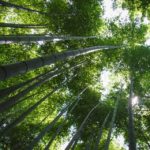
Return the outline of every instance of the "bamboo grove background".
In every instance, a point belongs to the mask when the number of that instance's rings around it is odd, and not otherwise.
[[[145,150],[150,149],[150,139],[149,135],[150,125],[150,104],[149,100],[150,96],[150,47],[144,43],[150,38],[150,24],[145,22],[145,20],[149,21],[150,17],[150,4],[149,0],[135,0],[111,1],[113,10],[122,9],[128,11],[128,19],[122,21],[119,14],[114,18],[104,18],[105,10],[104,4],[106,0],[52,0],[48,1],[36,0],[29,1],[27,0],[0,0],[0,149],[5,150],[5,149],[20,150],[38,149],[46,150],[50,149],[55,150],[59,149],[92,150],[121,150],[125,149],[136,150],[136,149]],[[124,141],[125,145],[119,145],[117,139],[121,136]],[[111,74],[108,83],[107,74]],[[134,104],[135,99],[139,100]]]

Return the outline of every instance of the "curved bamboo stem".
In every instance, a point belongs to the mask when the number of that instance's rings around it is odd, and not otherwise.
[[[79,128],[75,134],[72,138],[71,140],[65,149],[66,150],[70,150],[71,147],[74,142],[79,136],[79,134],[83,128],[89,117],[92,113],[98,106],[100,103],[97,104],[97,105],[92,108],[83,121]]]
[[[0,23],[0,27],[4,27],[17,28],[32,28],[30,29],[35,28],[46,28],[47,26],[47,25],[33,24],[21,24],[7,23]]]
[[[77,50],[67,51],[61,53],[55,54],[49,56],[41,57],[37,58],[22,62],[17,62],[19,63],[12,64],[1,66],[0,67],[0,80],[4,80],[17,75],[20,74],[25,73],[32,70],[48,65],[50,65],[58,61],[61,61],[66,59],[83,55],[95,52],[101,50],[106,50],[119,48],[121,46],[93,46],[95,47],[91,47],[82,49],[82,48]]]

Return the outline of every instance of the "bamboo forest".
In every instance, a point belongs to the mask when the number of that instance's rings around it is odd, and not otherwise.
[[[103,150],[150,150],[150,0],[0,0],[0,150]]]

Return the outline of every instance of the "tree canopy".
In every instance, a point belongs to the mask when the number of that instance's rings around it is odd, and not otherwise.
[[[150,149],[150,139],[149,135],[150,125],[150,81],[150,13],[150,4],[149,0],[49,0],[34,0],[30,1],[26,0],[0,0],[0,149],[25,150],[23,149],[60,150],[67,150],[71,149],[80,150],[137,150],[135,149],[145,150]]]

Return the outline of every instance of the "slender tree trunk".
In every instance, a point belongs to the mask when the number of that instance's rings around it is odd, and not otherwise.
[[[22,91],[16,95],[7,99],[7,100],[1,103],[0,104],[0,112],[2,112],[8,109],[14,105],[22,101],[20,99],[27,94],[32,90],[46,82],[48,80],[53,79],[53,78],[58,76],[58,75],[62,74],[64,70],[59,70],[57,71],[57,70],[55,71],[51,73],[51,72],[48,74],[42,79],[37,82],[36,82]],[[80,66],[81,65],[82,65],[82,63],[74,66],[70,68],[71,69],[69,70],[74,69]]]
[[[66,150],[70,150],[71,147],[73,143],[79,136],[79,134],[83,128],[89,117],[93,111],[97,108],[100,103],[99,102],[96,106],[95,105],[87,115],[80,126],[78,130],[72,138],[71,140],[65,149]]]
[[[83,55],[94,52],[101,50],[106,50],[119,48],[121,46],[94,46],[96,47],[92,47],[81,49],[76,50],[61,52],[63,53],[54,54],[49,56],[41,57],[33,59],[27,61],[21,62],[15,64],[11,64],[2,66],[0,66],[0,80],[4,80],[10,77],[15,76],[21,73],[25,73],[32,70],[42,67],[46,65],[50,65],[58,61],[64,60],[68,58],[75,57]]]
[[[66,121],[68,117],[68,114],[72,112],[75,108],[79,102],[81,100],[79,99],[80,95],[81,95],[86,91],[88,87],[85,88],[79,93],[77,97],[77,102],[76,100],[74,105],[74,103],[72,103],[73,105],[71,109],[70,110],[69,112],[68,110],[66,117],[64,121],[58,128],[55,133],[52,137],[48,143],[45,148],[45,150],[49,150],[50,147],[52,143],[55,139],[56,137],[61,131],[64,125],[64,124]]]
[[[56,72],[53,73],[49,74],[43,79],[33,84],[17,94],[18,95],[13,96],[9,98],[5,101],[1,103],[0,104],[0,112],[6,111],[8,109],[14,105],[20,102],[20,99],[30,92],[32,90],[46,82],[48,79],[52,79],[57,76],[60,75],[60,72],[57,72],[57,75]]]
[[[114,109],[112,118],[109,131],[105,145],[105,146],[104,150],[108,150],[109,149],[110,139],[111,141],[111,136],[114,125],[115,120],[117,112],[119,102],[119,98],[117,98],[117,101]]]
[[[70,104],[66,106],[66,107],[61,110],[61,111],[51,123],[47,126],[45,126],[47,127],[43,129],[33,140],[27,148],[27,150],[32,150],[34,147],[36,143],[38,143],[47,132],[52,129],[52,128],[59,119],[67,110],[70,105]]]
[[[53,91],[49,93],[40,100],[34,104],[34,105],[29,108],[16,119],[11,123],[5,127],[1,135],[5,134],[13,128],[22,121],[23,121],[26,116],[27,116],[33,111],[43,102],[55,92],[63,86],[65,82],[63,82],[58,86],[53,90]]]
[[[17,28],[45,28],[48,26],[46,25],[32,24],[20,24],[6,23],[0,23],[0,27],[4,27]]]
[[[41,79],[50,73],[56,72],[57,70],[62,69],[62,68],[65,64],[66,63],[62,63],[62,65],[58,66],[60,67],[56,66],[50,70],[45,73],[39,75],[33,78],[26,81],[10,87],[3,89],[0,90],[0,99],[6,96],[7,96],[13,92],[14,92],[19,89],[22,88],[28,84],[33,82],[34,81]]]
[[[95,36],[73,36],[57,35],[47,35],[33,34],[29,34],[27,35],[1,35],[0,37],[0,41],[4,42],[8,43],[6,42],[11,42],[15,43],[22,42],[30,43],[31,42],[46,41],[52,41],[56,39],[59,40],[78,40],[85,39],[89,39],[98,38]]]
[[[78,138],[76,138],[71,149],[72,150],[74,150],[77,144],[80,137],[80,136],[79,134]]]
[[[106,122],[107,122],[110,115],[110,111],[105,118],[105,119],[100,129],[97,137],[95,146],[94,150],[98,150],[99,144],[102,136],[103,130],[104,126],[105,128]]]
[[[50,147],[52,143],[55,139],[58,134],[59,134],[62,129],[64,125],[65,120],[57,129],[55,133],[53,135],[48,143],[44,149],[45,150],[49,150]]]
[[[134,121],[133,117],[134,119],[132,105],[133,91],[133,79],[134,78],[130,77],[130,93],[128,103],[128,109],[129,121],[128,125],[129,139],[129,150],[136,150],[136,142],[135,133],[134,125]]]
[[[33,82],[34,81],[35,81],[40,78],[43,77],[51,72],[55,71],[58,69],[56,67],[47,72],[39,75],[33,78],[26,81],[13,86],[3,89],[0,90],[0,98],[2,98],[6,96],[7,96],[13,92],[14,92],[18,89],[23,87],[28,84]]]
[[[39,123],[35,125],[33,130],[37,130],[41,125],[50,115],[50,113],[48,113]],[[2,134],[8,134],[6,132],[9,132],[10,130],[5,132],[4,130],[5,130],[5,127],[3,131]],[[30,134],[30,136],[29,139],[31,136]],[[3,124],[4,124],[4,123],[3,122]],[[8,126],[9,126],[9,125],[8,124]],[[3,132],[4,132],[5,133],[3,133]]]
[[[42,14],[46,15],[47,13],[35,10],[28,8],[18,5],[7,2],[6,2],[2,0],[0,0],[0,5],[3,6],[7,7],[14,8],[22,10],[25,10],[29,12],[33,12],[38,13],[44,15]]]

